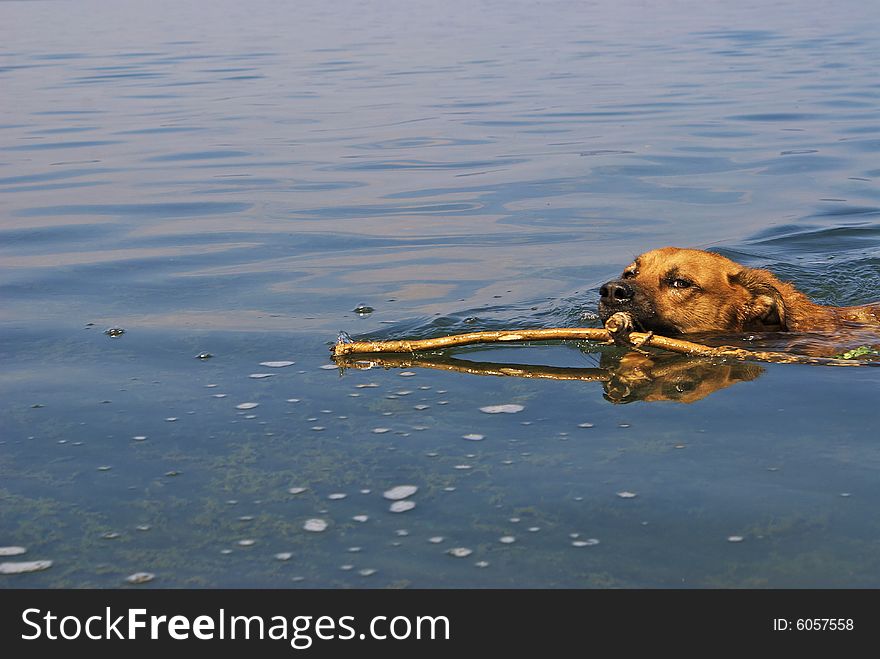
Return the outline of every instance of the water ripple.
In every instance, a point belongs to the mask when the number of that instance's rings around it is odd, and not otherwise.
[[[234,202],[179,202],[172,203],[116,204],[99,204],[35,207],[18,210],[11,214],[20,217],[39,217],[89,215],[167,218],[222,214],[242,212],[251,208],[253,204]]]

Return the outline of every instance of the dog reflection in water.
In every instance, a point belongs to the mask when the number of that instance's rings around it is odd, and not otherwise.
[[[611,402],[620,404],[638,401],[671,401],[683,403],[690,403],[700,400],[713,393],[737,383],[754,380],[763,373],[764,368],[758,364],[747,362],[730,362],[720,363],[716,360],[690,358],[679,355],[650,355],[638,352],[628,352],[622,355],[607,353],[602,355],[600,366],[609,376],[603,383],[604,397]]]

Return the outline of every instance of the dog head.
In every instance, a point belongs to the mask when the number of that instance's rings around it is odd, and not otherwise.
[[[644,253],[624,269],[620,278],[606,283],[600,289],[599,315],[603,323],[615,312],[629,312],[637,329],[665,334],[734,331],[783,331],[787,330],[784,292],[788,286],[766,270],[746,268],[718,254],[698,250],[668,247]]]

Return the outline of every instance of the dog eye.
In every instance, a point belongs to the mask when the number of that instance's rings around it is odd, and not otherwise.
[[[678,278],[671,281],[670,284],[673,288],[677,288],[682,289],[692,287],[693,283],[685,279]]]

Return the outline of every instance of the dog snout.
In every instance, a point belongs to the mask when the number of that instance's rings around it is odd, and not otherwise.
[[[607,304],[621,304],[631,301],[634,295],[634,292],[631,286],[622,280],[613,280],[602,285],[599,291],[601,303]]]

